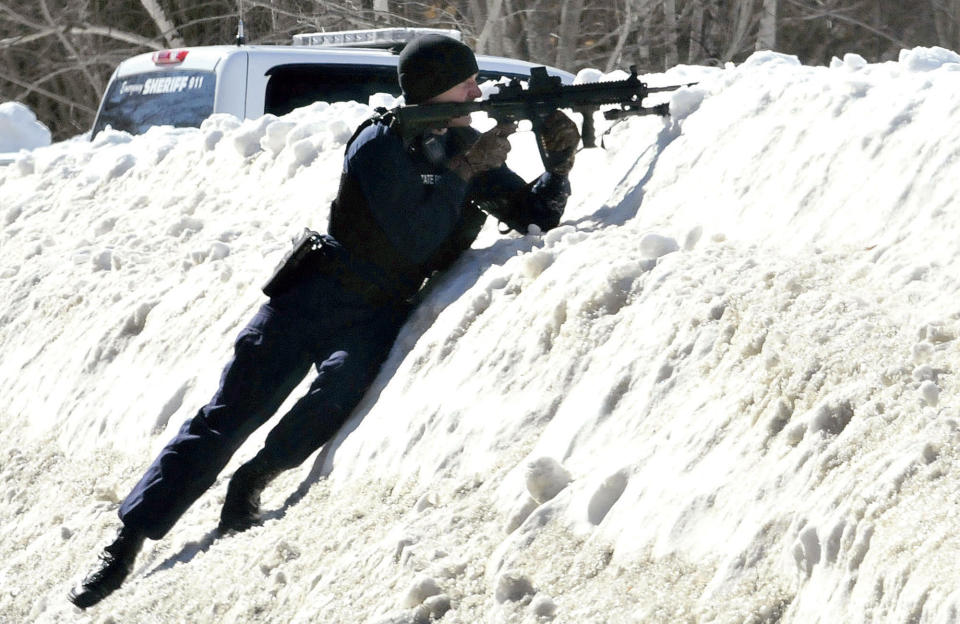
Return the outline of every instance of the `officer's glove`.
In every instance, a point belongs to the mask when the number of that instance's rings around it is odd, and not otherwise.
[[[575,123],[561,111],[557,110],[544,120],[540,133],[540,138],[545,154],[545,169],[552,173],[564,176],[568,175],[574,164],[577,149],[581,136]]]
[[[492,129],[480,135],[473,145],[462,153],[455,156],[448,161],[448,167],[464,180],[469,181],[478,173],[497,168],[504,164],[510,149],[510,144],[507,137],[516,130],[516,123],[508,123],[506,124],[499,124]]]

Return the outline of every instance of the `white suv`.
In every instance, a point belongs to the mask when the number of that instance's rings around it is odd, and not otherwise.
[[[397,55],[405,42],[424,32],[434,32],[460,39],[459,31],[396,28],[295,35],[293,45],[242,46],[242,33],[238,37],[239,44],[176,49],[138,55],[122,62],[113,73],[99,108],[90,138],[108,126],[137,135],[154,126],[198,127],[205,118],[214,113],[229,113],[239,118],[256,118],[268,113],[279,116],[316,101],[336,102],[352,100],[367,103],[370,96],[377,93],[401,94],[396,75]],[[478,55],[479,81],[498,80],[504,77],[526,79],[535,64],[507,58]],[[571,73],[549,67],[547,71],[569,85],[575,78]]]

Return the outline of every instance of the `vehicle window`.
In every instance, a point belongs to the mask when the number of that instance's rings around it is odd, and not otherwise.
[[[510,79],[517,78],[524,81],[529,80],[529,75],[512,73],[490,71],[488,70],[482,70],[478,73],[477,82],[481,84],[487,81],[499,82],[504,78]]]
[[[285,65],[271,68],[266,89],[264,112],[280,116],[317,101],[333,102],[344,101],[357,101],[367,105],[370,96],[379,93],[388,93],[397,97],[401,93],[394,66],[311,65]],[[484,70],[479,72],[478,82],[499,81],[502,77],[528,79],[527,75]]]
[[[92,137],[108,126],[134,134],[142,133],[152,126],[167,125],[178,127],[199,127],[202,121],[212,114],[216,81],[215,73],[203,71],[174,70],[170,71],[139,74],[115,80],[109,87],[104,97],[102,108],[94,125]]]
[[[385,66],[323,65],[313,64],[309,65],[287,65],[271,68],[266,89],[264,111],[279,116],[317,101],[333,102],[344,101],[356,101],[367,105],[370,96],[379,93],[389,93],[395,96],[401,94],[394,66]]]

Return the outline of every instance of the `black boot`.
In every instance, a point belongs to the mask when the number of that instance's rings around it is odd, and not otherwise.
[[[230,531],[241,532],[246,530],[260,522],[260,497],[267,484],[277,476],[280,471],[271,468],[264,462],[255,457],[250,461],[244,464],[235,472],[228,486],[218,529],[222,534]]]
[[[85,609],[97,603],[120,587],[122,583],[132,569],[137,555],[142,547],[145,538],[139,533],[124,526],[119,530],[115,539],[100,555],[99,567],[84,579],[81,584],[70,591],[68,598],[77,607]]]

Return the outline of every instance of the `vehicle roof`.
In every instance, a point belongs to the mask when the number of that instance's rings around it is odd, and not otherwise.
[[[279,45],[219,45],[180,48],[189,52],[183,62],[170,65],[157,65],[152,59],[154,53],[140,54],[125,60],[117,67],[116,76],[121,77],[148,72],[178,69],[188,69],[213,71],[222,60],[233,54],[242,53],[255,54],[268,57],[276,57],[277,64],[303,62],[306,57],[312,62],[322,62],[336,64],[360,63],[370,65],[396,66],[398,55],[388,50],[368,48],[350,48]],[[477,55],[478,66],[483,70],[528,74],[530,68],[541,65],[510,58],[486,55]],[[564,82],[572,82],[574,75],[556,68],[548,67],[548,73],[561,76]]]

